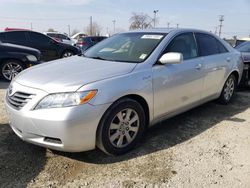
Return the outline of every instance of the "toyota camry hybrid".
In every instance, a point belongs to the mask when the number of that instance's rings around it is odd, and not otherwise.
[[[23,140],[34,144],[57,150],[72,152],[79,152],[94,149],[96,146],[106,153],[114,155],[122,154],[134,148],[147,128],[165,119],[207,102],[215,99],[224,104],[228,104],[234,95],[237,86],[242,76],[243,63],[240,53],[216,36],[208,32],[190,29],[178,29],[174,30],[160,29],[133,31],[115,35],[99,43],[88,50],[81,56],[76,56],[50,62],[32,67],[21,72],[11,83],[6,94],[5,102],[12,129]]]

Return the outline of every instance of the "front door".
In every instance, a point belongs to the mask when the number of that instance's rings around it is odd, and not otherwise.
[[[48,61],[53,60],[59,58],[59,54],[57,50],[56,42],[52,42],[53,40],[46,36],[42,34],[34,32],[30,32],[29,34],[30,40],[30,46],[37,49],[41,51],[42,55],[42,60],[44,61]]]
[[[154,65],[152,69],[153,75],[154,104],[154,117],[159,118],[168,114],[173,113],[184,108],[194,104],[195,102],[199,102],[202,93],[204,77],[202,68],[203,66],[202,58],[199,58],[198,55],[197,48],[193,33],[186,33],[176,36],[171,42],[163,53],[174,52],[178,52],[183,54],[184,61],[179,64]]]

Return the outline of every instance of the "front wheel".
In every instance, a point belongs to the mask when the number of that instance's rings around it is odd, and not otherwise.
[[[23,70],[24,70],[24,66],[23,65],[20,61],[14,60],[8,60],[4,62],[0,67],[1,71],[1,75],[6,81],[10,81],[15,77]]]
[[[233,97],[235,93],[237,83],[236,82],[236,77],[232,74],[231,74],[226,81],[222,90],[221,94],[219,98],[219,102],[223,104],[228,104],[231,100]]]
[[[141,105],[137,101],[130,99],[121,99],[112,105],[107,111],[104,115],[99,125],[97,135],[97,146],[103,151],[108,154],[115,155],[119,155],[125,153],[134,148],[142,136],[145,128],[145,114],[143,109]]]

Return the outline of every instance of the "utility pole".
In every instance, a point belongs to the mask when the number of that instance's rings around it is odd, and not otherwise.
[[[217,35],[217,33],[218,27],[215,27],[215,35]]]
[[[154,29],[156,25],[156,15],[158,11],[159,13],[159,10],[155,10],[153,11],[154,15]]]
[[[93,33],[92,29],[93,30],[92,26],[93,28],[92,16],[90,16],[90,35],[92,35],[92,31]]]
[[[32,31],[33,29],[33,23],[31,21],[30,25]]]
[[[169,30],[170,26],[170,22],[167,23],[167,27]]]
[[[71,36],[70,25],[66,25],[68,26],[68,36],[70,37]]]
[[[222,24],[224,20],[224,15],[220,15],[219,18],[220,23],[219,28],[219,37],[221,37],[222,26],[224,26]]]
[[[116,24],[115,26],[116,22],[116,20],[112,20],[113,24],[114,35],[116,31],[116,26],[115,28]]]

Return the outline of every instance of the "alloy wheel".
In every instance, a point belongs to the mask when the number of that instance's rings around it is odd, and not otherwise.
[[[139,130],[140,120],[139,122],[139,117],[136,111],[130,108],[127,108],[117,113],[111,122],[110,126],[109,127],[109,139],[112,145],[117,148],[123,148],[130,144],[136,137],[137,134]]]
[[[19,63],[15,62],[9,62],[5,64],[2,68],[2,74],[4,77],[6,79],[10,81],[15,77],[16,77],[18,73],[20,73],[23,69],[23,68]]]
[[[226,83],[225,85],[224,92],[224,96],[227,101],[229,101],[231,98],[234,92],[235,86],[234,80],[233,78],[229,78]]]
[[[69,57],[74,55],[73,54],[72,52],[66,52],[63,54],[63,58]]]

